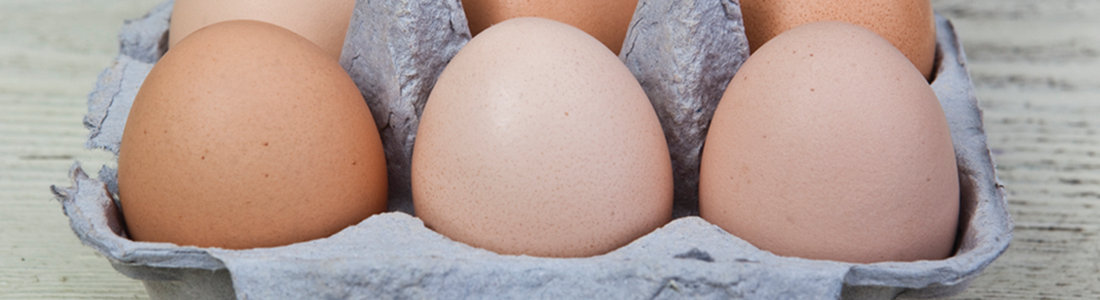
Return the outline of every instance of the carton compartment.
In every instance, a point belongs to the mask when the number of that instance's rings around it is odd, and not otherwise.
[[[643,86],[661,118],[673,155],[676,185],[675,220],[615,251],[594,257],[566,259],[500,255],[453,241],[428,229],[414,215],[408,190],[408,166],[417,120],[436,77],[448,61],[470,37],[459,1],[389,0],[368,3],[360,0],[353,16],[341,62],[363,92],[382,133],[389,164],[391,187],[390,212],[376,215],[327,238],[273,248],[239,250],[187,247],[164,243],[135,242],[127,239],[117,196],[116,171],[104,166],[97,179],[90,178],[76,162],[70,173],[72,187],[53,187],[80,241],[102,253],[121,274],[144,281],[152,299],[218,298],[225,299],[375,298],[415,297],[422,298],[734,298],[878,299],[946,297],[960,292],[1007,248],[1013,226],[986,141],[981,116],[966,65],[966,58],[950,22],[937,14],[937,60],[933,88],[947,116],[955,148],[961,185],[961,213],[955,255],[945,260],[856,264],[777,256],[761,250],[698,217],[694,188],[697,184],[698,152],[711,114],[727,83],[748,53],[736,0],[640,0],[620,57]],[[145,76],[163,53],[172,2],[167,1],[142,18],[126,22],[120,34],[121,49],[117,60],[100,75],[96,88],[89,96],[89,112],[84,121],[91,132],[86,146],[116,152],[130,106]],[[674,108],[685,103],[698,109],[686,112]],[[678,113],[687,121],[668,122]],[[689,79],[682,82],[669,81],[670,76]]]

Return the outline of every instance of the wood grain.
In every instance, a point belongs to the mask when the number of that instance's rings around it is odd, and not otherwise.
[[[1100,134],[1100,34],[1100,1],[1047,0],[1043,1],[1000,0],[933,0],[936,10],[952,20],[963,43],[981,106],[984,110],[984,122],[1000,179],[1006,187],[1009,207],[1016,223],[1012,245],[966,291],[953,299],[1100,299]]]
[[[0,0],[0,299],[148,299],[141,282],[130,279],[116,272],[102,256],[79,242],[71,230],[59,204],[48,190],[50,185],[69,186],[67,171],[74,160],[81,160],[93,173],[114,158],[108,152],[87,150],[82,147],[88,133],[81,123],[86,109],[86,96],[92,89],[99,72],[109,65],[118,52],[117,34],[124,19],[138,18],[160,1],[113,0],[105,1]]]
[[[953,20],[969,58],[969,66],[984,113],[985,125],[1000,177],[1008,192],[1009,207],[1017,224],[1013,245],[963,293],[951,299],[1100,299],[1100,113],[1100,1],[1046,0],[933,0],[936,10]],[[100,71],[109,64],[118,51],[117,34],[123,20],[139,17],[161,1],[145,0],[80,1],[76,0],[0,0],[0,299],[147,299],[143,285],[114,271],[102,256],[81,245],[68,227],[67,219],[47,188],[51,185],[69,185],[65,174],[73,160],[80,160],[93,174],[101,164],[111,164],[112,156],[104,151],[85,150],[82,146],[87,134],[81,123],[87,95]]]

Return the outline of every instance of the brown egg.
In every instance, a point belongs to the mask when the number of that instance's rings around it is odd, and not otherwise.
[[[516,18],[491,27],[470,41],[444,69],[429,97],[420,122],[412,159],[412,189],[415,212],[429,227],[454,240],[500,253],[555,257],[580,257],[602,254],[622,246],[670,221],[673,185],[669,153],[658,118],[639,83],[615,55],[588,34],[562,23],[542,18]]]
[[[167,53],[153,68],[136,96],[123,134],[118,159],[119,194],[131,239],[137,240],[234,249],[279,246],[328,236],[386,209],[387,184],[383,148],[373,119],[360,93],[346,72],[319,47],[290,31],[274,25],[253,21],[231,21],[212,25],[195,32]]]
[[[841,22],[828,21],[807,24],[788,31],[769,41],[745,62],[728,86],[713,117],[702,155],[700,181],[700,216],[760,248],[779,255],[862,263],[944,259],[952,252],[958,217],[959,191],[956,162],[946,117],[932,89],[902,54],[882,38],[861,27]]]
[[[306,38],[321,47],[328,56],[338,60],[343,47],[345,36],[356,0],[321,0],[311,1],[289,0],[175,0],[171,17],[169,36],[169,48],[173,47],[186,36],[205,26],[229,20],[257,20],[281,26]]]
[[[509,0],[464,0],[462,4],[467,17],[472,34],[476,35],[490,26],[511,18],[524,17],[540,17],[560,21],[578,28],[595,37],[614,53],[618,54],[624,42],[630,22],[636,9],[638,0],[601,0],[597,1],[581,0],[547,1]]]
[[[741,0],[740,4],[751,51],[755,52],[761,45],[785,31],[806,23],[829,20],[849,22],[870,29],[887,40],[901,51],[921,73],[926,80],[931,78],[935,54],[935,22],[931,2],[926,0]]]

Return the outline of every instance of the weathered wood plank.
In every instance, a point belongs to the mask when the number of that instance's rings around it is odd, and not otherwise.
[[[938,11],[951,19],[963,41],[984,113],[985,125],[1000,177],[1007,189],[1010,210],[1016,222],[1015,237],[1008,251],[985,271],[965,292],[953,299],[1100,299],[1100,154],[1100,17],[1100,1],[948,0],[932,1]]]
[[[93,250],[80,244],[68,226],[68,221],[49,191],[49,185],[68,185],[67,171],[73,160],[82,160],[93,172],[113,158],[109,153],[82,149],[88,132],[81,123],[86,109],[86,95],[91,90],[98,75],[118,53],[117,33],[123,20],[140,17],[160,0],[69,1],[51,0],[0,0],[0,108],[0,179],[0,299],[148,299],[141,283],[122,276]]]

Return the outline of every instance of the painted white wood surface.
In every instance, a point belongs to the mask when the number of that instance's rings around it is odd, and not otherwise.
[[[969,66],[984,113],[984,123],[1000,178],[1006,187],[1010,210],[1016,223],[1012,244],[1005,254],[987,269],[958,299],[1100,299],[1100,146],[1100,1],[1049,0],[1045,1],[1001,0],[933,0],[936,9],[953,21],[969,58]]]
[[[964,292],[953,299],[1100,299],[1100,123],[1100,0],[1075,1],[1071,0],[1026,1],[1022,0],[933,0],[937,10],[952,19],[967,51],[999,175],[1008,190],[1009,206],[1017,224],[1013,245]],[[119,50],[116,35],[123,20],[141,16],[160,0],[0,0],[0,299],[147,299],[142,284],[118,274],[101,256],[78,242],[48,189],[49,185],[68,185],[66,173],[73,160],[80,160],[92,174],[103,164],[113,164],[111,154],[82,148],[87,132],[81,124],[87,94],[92,88],[99,72],[109,64]]]
[[[81,245],[72,232],[59,204],[49,191],[50,185],[69,186],[67,171],[75,160],[81,160],[93,173],[114,158],[108,152],[85,150],[83,144],[88,132],[81,123],[86,109],[86,96],[92,89],[100,71],[110,64],[119,51],[117,35],[123,20],[140,17],[160,1],[153,0],[0,0],[0,299],[144,299],[148,297],[140,281],[131,280],[115,271],[104,258],[90,248]]]

